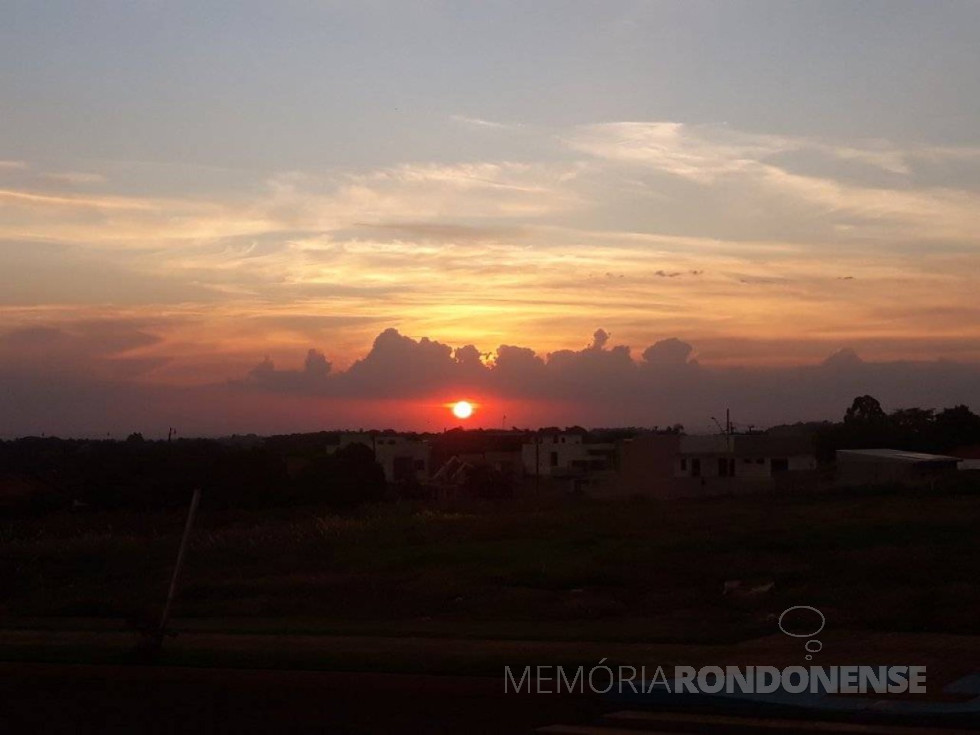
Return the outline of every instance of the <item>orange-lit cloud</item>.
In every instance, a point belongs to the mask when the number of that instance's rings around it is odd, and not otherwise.
[[[710,430],[710,417],[730,408],[738,424],[759,426],[786,421],[838,418],[856,394],[874,393],[889,409],[913,405],[936,407],[980,403],[980,364],[950,361],[866,361],[849,348],[807,365],[750,367],[703,363],[701,347],[676,338],[663,339],[641,350],[614,342],[608,332],[599,328],[586,346],[540,355],[528,347],[502,344],[488,356],[471,345],[456,347],[428,338],[412,339],[389,329],[379,334],[369,352],[346,369],[334,369],[327,349],[309,348],[301,360],[280,364],[268,358],[234,372],[230,379],[195,385],[165,384],[145,378],[161,369],[164,359],[150,357],[160,345],[148,323],[80,322],[63,328],[24,328],[0,337],[0,380],[19,388],[0,397],[3,436],[33,433],[92,436],[123,435],[136,429],[150,436],[164,435],[169,426],[179,426],[184,435],[275,432],[377,427],[438,432],[455,424],[446,407],[463,396],[480,406],[467,425],[493,427],[583,424],[661,426],[682,422],[691,430]]]
[[[292,364],[313,346],[351,387],[372,369],[361,357],[384,328],[447,345],[473,345],[497,358],[500,381],[520,352],[493,352],[501,345],[526,345],[538,355],[559,354],[601,324],[622,344],[647,345],[676,335],[697,346],[702,366],[795,366],[814,363],[841,346],[855,346],[867,360],[980,360],[980,325],[974,305],[980,270],[980,154],[973,148],[900,146],[886,141],[833,141],[743,132],[720,126],[630,122],[518,131],[551,153],[540,160],[405,163],[369,169],[232,175],[236,185],[191,187],[202,172],[187,168],[188,194],[127,190],[120,168],[59,173],[18,161],[0,164],[0,335],[50,327],[73,336],[85,364],[100,375],[160,386],[209,385],[245,376],[267,356],[276,365]],[[99,362],[81,344],[98,339],[79,324],[102,322],[139,324],[153,339]],[[459,118],[462,128],[508,135],[518,129]]]

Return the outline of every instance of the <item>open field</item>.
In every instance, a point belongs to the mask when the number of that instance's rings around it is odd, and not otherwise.
[[[976,532],[980,494],[907,491],[729,498],[682,501],[575,502],[483,506],[446,510],[389,505],[340,516],[308,508],[257,512],[202,512],[195,527],[175,614],[181,619],[243,631],[579,640],[722,643],[773,633],[775,615],[791,605],[814,605],[825,613],[831,628],[980,634],[980,536]],[[0,522],[0,610],[3,626],[62,624],[66,618],[130,619],[153,616],[163,601],[183,521],[182,513],[85,512]],[[771,592],[749,597],[722,594],[725,581],[776,582]]]
[[[566,696],[503,695],[498,680],[475,677],[445,677],[291,671],[256,671],[193,668],[16,664],[0,663],[0,716],[5,732],[86,733],[96,734],[113,733],[339,733],[361,735],[372,733],[533,733],[536,727],[556,722],[587,722],[598,716],[602,708],[594,698]]]

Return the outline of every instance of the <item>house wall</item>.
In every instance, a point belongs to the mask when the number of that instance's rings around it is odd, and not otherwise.
[[[957,469],[957,462],[940,462],[918,463],[863,458],[853,459],[843,454],[838,454],[838,483],[845,485],[876,484],[887,484],[891,483],[912,484],[926,483],[930,480],[948,473],[955,473]]]
[[[523,470],[522,452],[514,451],[488,451],[475,453],[466,453],[458,455],[459,460],[475,465],[487,465],[495,470],[511,476],[519,475]]]
[[[788,490],[812,480],[809,476],[816,474],[817,462],[814,454],[799,451],[801,442],[758,435],[713,435],[681,437],[678,455],[673,459],[674,495],[681,496],[752,492],[775,488]]]
[[[770,457],[740,457],[736,459],[735,472],[736,470],[736,476],[748,479],[769,479],[772,475],[772,462]]]
[[[644,495],[655,497],[669,497],[673,486],[673,467],[680,443],[680,437],[676,435],[658,435],[652,434],[637,436],[623,442],[619,446],[619,465],[616,473],[607,477],[605,481],[590,489],[590,495],[603,497]]]
[[[577,434],[550,434],[536,437],[534,442],[525,443],[522,447],[522,461],[525,472],[530,475],[549,476],[566,472],[571,468],[574,461],[587,459],[589,457],[588,446],[582,443],[582,436]]]
[[[419,481],[428,477],[429,467],[430,448],[428,444],[419,440],[397,435],[376,435],[356,433],[342,435],[335,451],[353,444],[361,444],[373,449],[375,456],[375,460],[383,469],[387,483],[392,483],[413,477]]]
[[[784,452],[795,449],[784,440],[769,441],[768,437],[752,436],[750,442],[742,435],[679,436],[678,435],[639,435],[620,444],[617,473],[587,488],[587,493],[598,497],[639,496],[674,498],[749,493],[770,490],[787,491],[815,485],[818,481],[816,457],[812,454],[769,454],[767,450]],[[733,473],[723,477],[719,471],[719,460],[723,460]],[[773,471],[773,460],[783,460],[786,471]],[[700,462],[699,476],[692,476],[693,460]],[[754,453],[744,457],[739,455],[746,452]]]
[[[673,465],[673,473],[675,477],[682,478],[696,477],[693,473],[694,459],[700,463],[700,477],[725,479],[731,477],[749,480],[768,480],[779,474],[781,470],[774,470],[774,460],[785,460],[786,471],[795,472],[816,470],[817,466],[816,458],[811,455],[802,455],[785,457],[765,456],[760,455],[743,457],[711,454],[701,455],[681,455],[675,458]],[[720,460],[727,461],[729,470],[727,475],[721,472]]]

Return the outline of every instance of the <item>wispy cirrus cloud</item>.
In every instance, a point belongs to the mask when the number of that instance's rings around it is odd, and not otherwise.
[[[975,292],[978,267],[975,193],[950,173],[942,187],[919,185],[920,166],[928,165],[935,178],[953,160],[960,171],[980,162],[968,149],[903,149],[886,141],[852,141],[839,145],[790,136],[745,133],[722,126],[693,126],[677,123],[611,123],[569,127],[557,134],[568,145],[561,160],[490,160],[449,163],[418,162],[358,170],[297,171],[237,177],[237,189],[193,190],[201,171],[189,167],[185,196],[130,194],[116,174],[88,184],[26,176],[24,169],[8,170],[0,182],[0,254],[14,304],[37,315],[125,308],[150,315],[164,309],[193,319],[193,325],[162,329],[158,351],[175,357],[152,374],[162,380],[190,381],[218,375],[228,365],[254,364],[256,352],[280,359],[323,333],[296,328],[327,314],[348,324],[331,360],[341,369],[369,341],[378,325],[393,324],[411,333],[448,341],[514,342],[518,336],[541,350],[558,350],[571,334],[588,332],[599,314],[614,333],[639,344],[658,334],[682,333],[704,345],[717,345],[709,360],[738,359],[740,340],[751,348],[751,362],[792,364],[812,355],[805,340],[819,347],[854,340],[894,355],[925,357],[938,347],[915,340],[925,325],[906,308],[959,309]],[[940,325],[952,354],[964,355],[962,346],[974,333],[968,323]],[[32,278],[42,283],[34,304],[24,287]],[[542,142],[554,144],[554,131],[537,130]],[[86,288],[72,273],[90,278]]]
[[[63,172],[45,172],[40,175],[47,180],[74,186],[85,186],[104,183],[108,180],[105,175],[97,173],[74,171],[67,171]]]
[[[707,189],[726,193],[723,201],[734,202],[745,211],[757,212],[757,227],[764,228],[764,215],[774,220],[791,218],[798,223],[819,218],[828,229],[812,228],[811,237],[886,238],[973,241],[980,221],[980,192],[958,186],[954,175],[942,186],[915,186],[914,174],[923,161],[976,161],[975,149],[912,147],[905,149],[881,140],[842,144],[802,137],[745,133],[724,126],[690,125],[672,122],[632,122],[582,126],[564,137],[570,148],[616,165],[632,166],[689,181]],[[821,174],[807,172],[805,163],[786,159],[789,154],[805,153],[841,163],[856,162],[894,177],[888,187],[866,175],[864,183],[840,169],[836,176],[827,172],[834,167],[824,163]]]
[[[453,121],[465,125],[480,128],[503,130],[515,127],[516,126],[503,123],[470,116],[456,114],[449,117]]]

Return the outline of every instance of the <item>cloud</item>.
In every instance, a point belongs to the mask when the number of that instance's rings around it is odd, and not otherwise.
[[[14,329],[0,335],[0,369],[9,374],[46,376],[51,379],[76,378],[82,377],[97,381],[124,381],[145,376],[166,363],[168,358],[153,353],[151,348],[159,344],[160,338],[145,329],[146,325],[128,320],[92,320],[54,326],[44,325]]]
[[[387,235],[412,241],[465,242],[508,241],[520,236],[526,231],[522,228],[517,227],[466,225],[435,222],[383,222],[374,224],[357,223],[350,234],[366,233],[370,236]],[[342,237],[348,233],[339,231],[338,236]]]
[[[827,232],[840,237],[886,238],[890,233],[901,238],[972,240],[980,222],[980,196],[956,183],[957,175],[949,171],[945,186],[915,187],[916,175],[923,164],[950,161],[976,163],[975,149],[912,147],[904,149],[882,140],[865,141],[859,145],[803,137],[749,133],[718,125],[691,125],[675,122],[620,122],[578,127],[563,137],[569,148],[615,165],[638,167],[724,192],[727,201],[758,218],[777,219],[782,215],[809,224],[811,237],[821,232],[813,227],[815,214],[836,228]],[[855,162],[868,167],[869,171],[849,171],[846,165]],[[872,175],[875,171],[889,175],[885,179]]]
[[[689,344],[676,338],[669,338],[655,343],[643,352],[643,358],[646,364],[654,366],[676,367],[697,364],[689,360],[693,347]]]
[[[452,115],[450,119],[455,122],[474,127],[483,128],[494,129],[498,130],[511,128],[513,126],[502,123],[487,120],[479,118],[462,115]]]
[[[231,380],[195,385],[167,385],[145,380],[160,359],[152,325],[124,322],[81,322],[68,328],[48,326],[20,329],[0,336],[0,382],[19,387],[0,395],[0,434],[8,436],[43,430],[54,433],[111,431],[118,435],[134,430],[175,425],[208,433],[292,431],[377,425],[416,430],[443,420],[443,402],[461,396],[476,397],[483,419],[494,426],[500,413],[519,425],[548,425],[562,420],[587,425],[665,425],[682,422],[692,430],[712,431],[710,417],[730,408],[737,424],[758,426],[796,420],[839,418],[855,395],[872,394],[889,409],[905,406],[941,407],[961,403],[980,407],[980,364],[948,361],[867,361],[848,346],[815,363],[781,367],[700,363],[694,360],[695,345],[675,337],[655,341],[634,360],[630,346],[613,343],[611,333],[599,328],[583,348],[554,351],[542,357],[529,347],[502,344],[490,356],[469,343],[457,347],[428,337],[412,338],[392,328],[380,333],[367,353],[345,370],[336,370],[324,352],[310,347],[298,368],[280,368],[268,357]]]
[[[690,126],[676,122],[619,122],[580,127],[565,139],[573,149],[598,157],[649,166],[670,174],[704,184],[711,183],[721,177],[746,171],[761,160],[794,147],[793,139],[777,136],[734,133],[724,127]]]
[[[326,385],[332,366],[322,353],[314,349],[309,349],[302,370],[277,370],[273,362],[268,357],[251,370],[243,384],[266,390],[289,392],[314,393],[322,392]]]
[[[528,126],[522,156],[485,154],[468,160],[406,161],[371,168],[268,172],[209,172],[201,167],[84,165],[97,187],[46,178],[36,163],[0,170],[0,284],[5,306],[0,331],[119,315],[144,321],[165,313],[158,344],[140,349],[165,362],[151,372],[154,380],[196,384],[245,374],[266,353],[281,368],[314,345],[325,350],[335,366],[323,384],[332,386],[385,325],[446,345],[509,345],[517,351],[490,359],[494,384],[555,395],[595,371],[628,382],[639,364],[626,345],[646,346],[674,334],[697,346],[701,365],[787,365],[819,360],[841,344],[856,345],[869,360],[980,357],[980,332],[972,310],[980,261],[977,239],[980,158],[975,149],[902,145],[884,140],[823,140],[669,121],[625,122],[546,129]],[[578,336],[592,333],[598,321],[615,336],[618,348],[605,344],[595,355],[568,357]],[[471,359],[463,371],[453,354],[439,359],[436,375],[469,382],[483,380]],[[547,366],[549,353],[569,363],[561,377]]]
[[[51,181],[72,185],[79,185],[81,186],[106,183],[107,179],[105,175],[89,172],[72,172],[47,172],[42,174],[42,177]]]
[[[477,349],[470,345],[456,349],[428,338],[412,339],[390,328],[379,335],[369,353],[345,372],[327,375],[313,388],[318,393],[340,397],[420,399],[441,391],[473,390],[491,400],[544,399],[555,405],[577,405],[585,424],[603,418],[614,423],[668,424],[675,421],[703,423],[727,405],[758,424],[814,418],[834,418],[827,408],[845,407],[856,391],[874,393],[891,405],[917,403],[933,405],[980,401],[980,391],[969,381],[980,375],[980,366],[939,361],[866,363],[850,348],[844,348],[815,364],[781,368],[721,367],[704,366],[693,360],[694,346],[677,338],[661,339],[643,351],[641,362],[634,361],[628,345],[609,346],[611,335],[603,329],[596,330],[590,343],[580,350],[558,350],[542,358],[529,348],[502,344],[486,363]],[[298,379],[305,371],[275,371],[278,381],[297,377],[291,387],[302,392],[312,387]],[[282,382],[252,380],[248,387],[281,389]],[[274,373],[271,364],[263,363],[251,373]],[[916,388],[914,383],[926,376],[930,382]],[[936,381],[941,378],[948,381],[942,389]]]
[[[420,395],[449,386],[464,387],[482,379],[485,369],[474,346],[469,345],[453,350],[450,346],[425,337],[415,340],[391,328],[381,333],[375,340],[369,353],[363,358],[354,362],[344,375],[338,377],[337,391],[345,395],[374,396],[390,397],[395,396]]]

